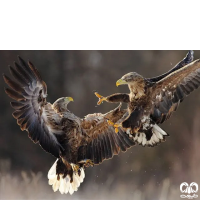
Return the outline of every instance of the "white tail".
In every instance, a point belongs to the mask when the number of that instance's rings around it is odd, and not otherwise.
[[[78,188],[83,181],[85,176],[84,169],[82,168],[80,168],[80,177],[77,172],[73,172],[73,181],[74,182],[70,183],[70,178],[68,174],[64,179],[62,174],[59,175],[59,180],[58,180],[56,172],[56,167],[58,159],[57,159],[53,165],[50,169],[48,173],[49,185],[52,185],[53,190],[55,193],[58,189],[59,190],[61,194],[67,194],[69,192],[72,196],[73,192],[78,190]],[[71,165],[73,169],[73,164],[71,164]]]
[[[152,127],[152,135],[150,139],[148,140],[147,141],[147,137],[145,133],[141,132],[136,133],[135,136],[133,136],[128,132],[130,132],[128,129],[127,133],[129,133],[129,137],[133,137],[134,141],[135,141],[139,144],[143,145],[143,146],[147,145],[148,146],[152,146],[156,145],[156,144],[161,142],[164,141],[166,135],[167,136],[169,135],[164,131],[156,124],[155,123]]]
[[[152,135],[151,139],[147,142],[147,145],[151,145],[152,146],[164,140],[165,136],[167,136],[169,135],[156,124],[154,124],[152,130],[153,135]]]

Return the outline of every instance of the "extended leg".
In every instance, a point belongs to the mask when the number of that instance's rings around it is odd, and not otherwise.
[[[115,94],[105,97],[102,96],[96,92],[95,91],[95,95],[99,98],[99,100],[97,104],[99,105],[104,101],[106,101],[112,103],[118,103],[122,102],[127,103],[129,102],[129,95],[127,94],[123,94],[119,93]]]
[[[99,102],[98,100],[97,105],[99,105],[104,101],[106,101],[106,97],[101,96],[101,95],[96,92],[95,93],[96,97],[100,98],[99,99]]]
[[[133,132],[138,132],[139,128],[140,130],[141,123],[142,113],[139,109],[136,108],[122,123],[122,127],[125,128],[131,128]]]

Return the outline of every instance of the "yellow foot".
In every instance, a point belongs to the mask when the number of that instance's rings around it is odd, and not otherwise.
[[[81,160],[79,163],[84,165],[84,167],[94,166],[94,162],[93,164],[92,160],[88,159],[83,159],[85,160]]]
[[[86,159],[82,161],[84,161],[84,167],[94,166],[94,164],[90,159]]]
[[[106,101],[106,97],[101,96],[101,95],[96,92],[93,94],[97,95],[95,96],[99,98],[99,102],[98,100],[97,105],[99,105],[104,101]]]
[[[107,120],[107,122],[109,125],[114,127],[115,129],[115,133],[118,133],[119,131],[119,129],[117,128],[122,127],[122,124],[121,123],[117,124],[116,124],[109,120]]]
[[[139,133],[138,132],[140,129],[140,127],[137,127],[133,129],[134,134],[135,133]]]
[[[79,169],[79,166],[75,164],[71,164],[72,166],[73,171],[76,173],[78,173]]]

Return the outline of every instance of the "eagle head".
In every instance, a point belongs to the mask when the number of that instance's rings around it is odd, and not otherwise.
[[[128,84],[129,85],[134,84],[141,81],[144,81],[144,78],[142,76],[135,72],[131,72],[127,74],[126,74],[120,79],[116,82],[116,86]]]
[[[69,102],[74,101],[72,97],[62,97],[58,99],[53,103],[53,108],[59,112],[61,112],[68,111],[67,106]]]

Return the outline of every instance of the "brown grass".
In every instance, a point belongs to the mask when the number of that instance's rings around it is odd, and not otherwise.
[[[72,196],[68,194],[62,195],[58,192],[54,193],[50,186],[48,185],[47,180],[40,172],[36,174],[22,171],[20,175],[13,175],[9,173],[0,173],[0,199],[127,199],[146,200],[151,199],[170,200],[179,199],[181,194],[179,188],[180,184],[173,184],[169,178],[164,179],[161,183],[156,183],[153,179],[144,185],[141,190],[131,186],[137,183],[128,184],[130,183],[115,183],[111,190],[109,183],[105,184],[89,183],[82,188],[79,188],[79,191],[73,194]],[[200,182],[200,178],[198,178],[199,183]],[[84,184],[80,185],[83,187]]]

